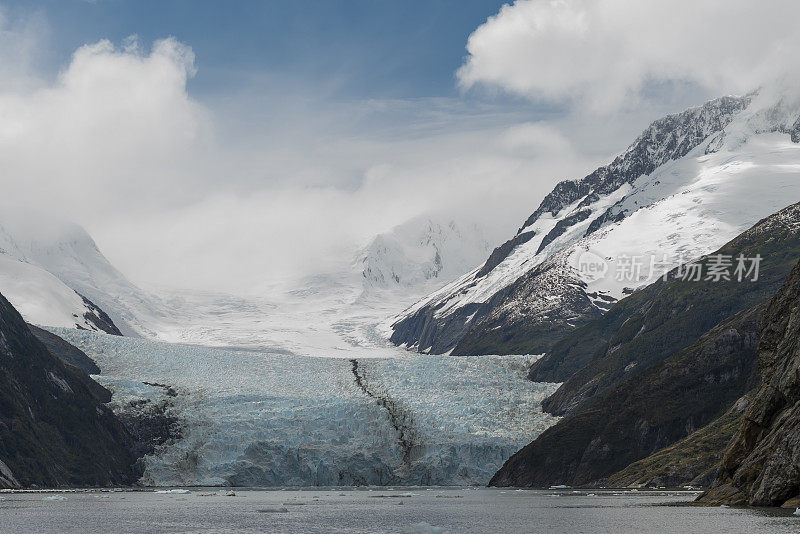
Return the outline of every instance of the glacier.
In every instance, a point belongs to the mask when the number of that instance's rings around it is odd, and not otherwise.
[[[557,420],[541,411],[540,402],[554,391],[558,384],[535,384],[525,380],[525,371],[534,359],[526,356],[453,359],[417,356],[387,343],[381,323],[423,295],[460,275],[487,255],[493,245],[478,225],[440,217],[419,217],[375,237],[336,270],[294,281],[277,281],[261,295],[238,296],[205,291],[161,291],[157,296],[138,289],[110,264],[83,228],[45,215],[34,222],[5,210],[0,216],[0,287],[29,322],[43,326],[84,350],[103,370],[95,378],[113,392],[111,406],[123,421],[136,425],[134,449],[141,457],[142,483],[154,486],[195,485],[270,486],[365,485],[484,485],[509,456]],[[97,328],[83,316],[93,310],[81,295],[90,295],[112,318],[127,337],[91,332]]]
[[[508,457],[558,420],[541,412],[540,403],[559,385],[526,381],[525,372],[536,356],[450,357],[411,355],[389,358],[354,359],[315,357],[266,350],[237,350],[167,343],[55,327],[52,331],[84,351],[97,362],[103,372],[93,377],[113,392],[111,404],[115,412],[135,411],[145,403],[165,403],[167,416],[181,423],[180,435],[164,443],[143,459],[142,484],[157,486],[213,485],[248,486],[414,485],[484,485]]]

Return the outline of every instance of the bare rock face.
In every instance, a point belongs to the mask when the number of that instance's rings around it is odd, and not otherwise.
[[[682,440],[630,465],[601,482],[604,487],[680,487],[684,486],[701,487],[708,487],[714,482],[724,455],[738,429],[744,412],[750,404],[750,396],[744,395],[725,414]]]
[[[82,370],[59,359],[36,337],[20,315],[4,297],[0,294],[0,488],[37,487],[114,486],[135,483],[134,458],[130,451],[131,437],[106,403],[111,399],[111,393],[94,381]]]
[[[545,487],[562,484],[577,486],[678,485],[698,478],[707,483],[707,478],[702,476],[718,462],[730,440],[733,429],[721,436],[719,425],[713,426],[700,435],[693,434],[721,417],[757,382],[756,355],[758,325],[764,309],[763,303],[735,315],[713,328],[692,345],[629,379],[592,405],[550,427],[534,441],[511,457],[491,480],[491,486]],[[672,450],[664,449],[688,437],[692,440]],[[659,458],[648,458],[658,451],[664,452]],[[629,468],[628,472],[619,476],[620,471]],[[645,458],[644,464],[633,464]]]
[[[800,494],[800,264],[798,264],[768,306],[760,329],[759,364],[761,383],[751,405],[745,413],[737,435],[724,457],[718,478],[714,486],[700,497],[700,502],[713,503],[748,504],[758,506],[778,506]]]

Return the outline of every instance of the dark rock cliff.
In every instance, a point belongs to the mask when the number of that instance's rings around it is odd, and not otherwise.
[[[109,334],[121,336],[121,332],[111,319],[105,312],[86,297],[76,292],[82,299],[87,310],[84,314],[84,319],[95,326],[98,330]],[[75,325],[80,329],[80,325]]]
[[[110,393],[88,377],[84,371],[63,362],[51,354],[42,342],[37,339],[19,314],[4,297],[0,296],[0,487],[29,487],[100,486],[130,484],[136,479],[132,468],[135,460],[129,449],[130,436],[105,403],[110,400]]]
[[[761,327],[758,353],[761,382],[750,406],[744,415],[735,440],[725,455],[717,482],[700,500],[709,503],[748,504],[758,506],[776,506],[800,495],[800,262],[767,307]]]
[[[680,441],[627,466],[600,482],[604,487],[680,487],[685,486],[708,487],[714,482],[721,462],[728,447],[737,431],[743,415],[751,400],[748,394],[740,399],[723,415]]]
[[[709,331],[691,346],[623,383],[593,405],[551,427],[530,444],[510,458],[489,484],[496,486],[546,487],[554,484],[585,485],[598,482],[630,464],[680,440],[719,417],[757,382],[756,362],[757,328],[764,306],[760,305],[728,319]]]
[[[28,324],[29,328],[36,338],[43,343],[50,353],[66,363],[79,368],[88,374],[100,374],[100,369],[96,363],[81,350],[67,342],[57,335],[36,326]]]
[[[566,264],[566,254],[555,254],[517,280],[484,304],[480,304],[471,324],[473,325],[461,338],[452,351],[452,355],[464,355],[497,353],[502,354],[537,354],[549,351],[551,347],[569,331],[601,316],[604,310],[593,303],[586,291],[586,284],[572,276]]]

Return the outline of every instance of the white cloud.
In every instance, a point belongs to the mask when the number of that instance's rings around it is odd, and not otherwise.
[[[459,83],[466,89],[477,85],[498,88],[533,99],[572,100],[599,111],[615,110],[630,100],[639,98],[647,84],[669,82],[696,84],[715,96],[728,93],[743,93],[785,76],[796,82],[800,37],[796,24],[800,16],[800,3],[792,0],[676,0],[657,2],[618,0],[518,0],[511,5],[506,5],[470,35],[467,46],[469,55],[458,73]]]
[[[265,98],[251,94],[235,95],[235,107],[217,101],[197,102],[186,88],[195,68],[192,49],[172,38],[158,41],[148,48],[132,38],[118,47],[104,40],[78,49],[56,79],[22,90],[0,80],[0,184],[6,200],[21,206],[35,206],[83,224],[114,263],[139,284],[221,290],[246,293],[287,277],[323,272],[352,260],[355,248],[373,236],[422,213],[435,213],[480,220],[497,240],[508,237],[556,180],[578,174],[589,166],[557,127],[529,121],[523,116],[498,116],[492,111],[480,112],[450,101],[377,101],[333,103],[304,96]]]
[[[132,49],[119,51],[106,41],[81,47],[54,84],[28,92],[7,91],[0,94],[0,165],[3,169],[3,186],[8,193],[50,205],[60,205],[70,213],[76,208],[110,214],[124,207],[182,195],[195,167],[185,155],[191,152],[202,153],[200,149],[208,140],[208,128],[202,108],[187,97],[185,86],[193,64],[192,50],[171,39],[155,42],[148,55]]]

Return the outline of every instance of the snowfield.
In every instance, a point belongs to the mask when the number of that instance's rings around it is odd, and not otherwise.
[[[74,328],[77,324],[84,328],[95,329],[83,316],[89,309],[78,294],[49,272],[29,263],[8,256],[0,253],[0,291],[15,307],[27,321],[35,320],[40,324],[59,327]]]
[[[483,262],[495,245],[494,240],[486,236],[480,224],[425,217],[418,217],[376,236],[359,254],[364,291],[369,294],[381,289],[394,288],[405,288],[418,293],[432,292],[446,282],[453,280]]]
[[[434,217],[418,217],[376,237],[331,271],[297,280],[277,280],[259,294],[237,296],[209,291],[160,290],[156,295],[136,287],[105,258],[89,234],[79,226],[44,213],[28,214],[11,207],[0,209],[0,290],[30,323],[43,326],[97,330],[97,326],[83,316],[94,311],[81,299],[81,294],[108,314],[123,335],[170,342],[253,349],[265,347],[304,355],[355,358],[389,356],[403,352],[389,345],[377,325],[479,263],[494,246],[477,223]]]
[[[158,299],[149,296],[126,279],[103,255],[89,234],[80,226],[57,218],[48,213],[37,213],[28,208],[21,213],[19,207],[0,206],[0,291],[20,312],[28,323],[46,326],[98,329],[92,322],[84,320],[84,314],[94,312],[77,293],[87,298],[109,316],[124,335],[155,335],[155,331],[147,327],[163,323],[169,319],[167,311],[160,307]]]
[[[455,358],[431,356],[359,360],[305,357],[279,352],[238,351],[156,342],[67,329],[53,330],[94,358],[103,371],[96,379],[114,391],[112,406],[119,413],[134,412],[147,402],[167,402],[167,415],[180,421],[184,434],[145,458],[145,485],[219,485],[282,486],[410,484],[485,484],[506,459],[558,419],[542,413],[539,403],[556,389],[557,384],[537,384],[525,380],[525,370],[534,358],[520,356]],[[170,397],[165,386],[178,394]]]
[[[221,347],[235,347],[260,350],[266,347],[295,354],[318,357],[359,358],[392,357],[406,352],[389,344],[382,324],[424,295],[437,289],[480,262],[491,250],[492,246],[477,224],[427,218],[416,218],[376,237],[354,255],[354,260],[328,272],[298,280],[278,282],[266,295],[243,297],[193,291],[174,293],[163,299],[164,319],[152,318],[148,329],[155,333],[152,337],[162,341]]]

